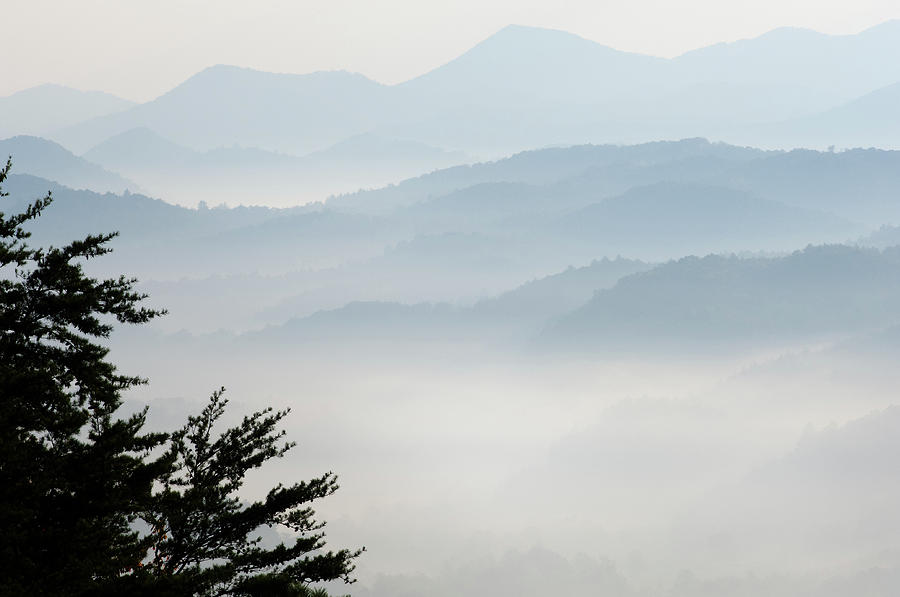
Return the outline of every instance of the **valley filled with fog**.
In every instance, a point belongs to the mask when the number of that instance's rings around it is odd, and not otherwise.
[[[443,67],[390,87],[347,72],[282,75],[216,65],[143,105],[49,85],[0,99],[0,155],[13,157],[0,212],[14,213],[51,189],[54,201],[33,228],[32,244],[57,246],[85,234],[118,231],[111,254],[84,264],[96,276],[136,276],[149,304],[170,312],[147,326],[117,327],[109,342],[120,370],[151,380],[128,394],[128,409],[149,405],[149,427],[170,430],[225,385],[234,416],[269,406],[291,408],[286,434],[299,448],[249,479],[247,499],[278,483],[335,471],[342,489],[319,506],[331,546],[365,547],[353,585],[328,588],[361,597],[433,597],[507,595],[886,597],[900,591],[900,66],[900,20],[852,35],[832,36],[791,28],[666,59],[620,52],[563,32],[510,26]]]

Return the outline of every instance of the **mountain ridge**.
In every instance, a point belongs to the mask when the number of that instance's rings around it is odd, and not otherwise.
[[[503,28],[447,63],[398,84],[385,85],[348,71],[321,71],[304,74],[274,73],[219,64],[200,71],[148,103],[58,130],[53,139],[80,152],[132,127],[146,126],[182,145],[201,150],[235,143],[301,155],[323,149],[353,135],[372,133],[483,156],[500,155],[530,147],[591,142],[634,142],[648,139],[693,136],[736,138],[742,127],[812,116],[900,81],[900,64],[886,59],[900,53],[900,21],[893,21],[850,35],[836,36],[785,27],[747,40],[707,46],[671,59],[624,52],[564,31],[515,25]]]

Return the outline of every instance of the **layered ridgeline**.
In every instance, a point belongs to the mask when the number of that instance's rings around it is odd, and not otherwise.
[[[707,347],[735,341],[762,345],[783,340],[833,339],[836,335],[884,329],[900,322],[897,300],[900,295],[900,252],[895,248],[882,251],[834,245],[809,248],[782,258],[689,257],[663,265],[651,271],[623,279],[614,288],[598,293],[583,306],[552,323],[542,335],[545,340],[567,345],[621,350],[652,347],[657,350],[669,350],[674,345],[685,347]]]
[[[858,149],[836,152],[804,150],[768,151],[709,142],[703,139],[687,139],[675,142],[656,142],[637,145],[590,145],[526,151],[501,160],[449,168],[380,189],[339,196],[329,200],[325,205],[344,211],[379,214],[414,204],[421,204],[418,209],[426,210],[430,200],[433,207],[468,201],[480,211],[501,203],[505,198],[519,210],[532,211],[554,206],[564,210],[585,207],[594,200],[620,195],[638,186],[681,183],[728,188],[795,207],[826,212],[871,227],[900,220],[900,210],[894,198],[900,183],[900,152],[874,149]],[[500,186],[509,183],[520,183],[519,189]],[[483,183],[500,183],[492,188],[476,186]]]
[[[389,487],[406,467],[422,487],[449,469],[456,490],[464,478],[472,489],[449,497],[503,529],[518,524],[565,540],[565,549],[587,554],[571,563],[557,553],[515,543],[520,552],[480,559],[477,568],[462,556],[434,565],[431,573],[385,575],[367,584],[363,594],[383,597],[414,589],[447,596],[489,573],[491,585],[507,591],[527,561],[574,590],[602,585],[613,595],[641,595],[631,582],[647,582],[646,574],[687,597],[727,591],[838,596],[871,582],[892,582],[898,569],[888,551],[895,543],[897,433],[896,397],[900,284],[898,250],[880,251],[844,246],[817,246],[776,258],[691,257],[657,265],[626,260],[603,260],[535,281],[472,306],[359,302],[246,334],[176,335],[159,339],[155,345],[173,364],[197,354],[211,355],[209,367],[223,371],[223,363],[253,369],[258,384],[301,385],[308,421],[320,422],[339,407],[349,411],[327,434],[354,438],[370,450],[341,450],[337,456],[352,478],[370,480],[364,469],[383,463],[372,475]],[[630,368],[655,356],[685,373],[701,364],[707,379],[700,392],[679,395],[661,367],[660,395],[618,386]],[[740,367],[719,378],[705,368],[717,358],[786,344],[816,347]],[[365,521],[375,537],[417,524],[384,505],[391,518]],[[422,534],[436,533],[465,555],[471,547],[470,535],[436,525]],[[573,316],[587,333],[576,337],[550,335]],[[631,564],[634,553],[653,563],[650,573]],[[804,574],[782,568],[784,560],[803,561]],[[487,536],[479,525],[479,540],[503,547],[504,539]],[[307,395],[325,390],[328,398],[314,403]],[[556,364],[563,372],[544,379]]]
[[[79,154],[133,128],[145,127],[178,144],[200,151],[237,144],[301,156],[322,149],[368,131],[388,138],[415,141],[426,145],[478,154],[493,154],[555,143],[615,142],[702,135],[736,138],[752,136],[760,123],[783,123],[755,142],[771,145],[805,143],[865,146],[892,140],[881,133],[882,123],[896,121],[896,103],[877,101],[877,111],[852,108],[852,101],[900,82],[900,68],[892,58],[900,52],[900,22],[891,21],[854,35],[833,36],[800,29],[779,29],[753,39],[709,46],[669,60],[627,53],[564,32],[517,26],[508,26],[449,63],[404,83],[387,86],[347,72],[322,72],[305,75],[281,75],[225,66],[210,67],[150,102],[58,129],[52,137]],[[790,121],[826,113],[846,104],[859,115],[852,130],[837,124],[824,131],[795,127]],[[0,121],[12,121],[1,112]]]
[[[900,54],[900,21],[891,21],[854,35],[832,36],[799,29],[779,29],[757,38],[706,47],[669,60],[621,52],[565,32],[516,26],[507,27],[452,61],[414,79],[390,87],[348,72],[320,72],[303,75],[275,74],[222,65],[207,68],[150,102],[134,105],[109,96],[44,85],[0,100],[0,135],[40,134],[95,163],[128,178],[143,191],[181,204],[218,203],[292,206],[363,188],[374,188],[411,176],[476,159],[492,158],[529,148],[590,143],[623,143],[701,136],[763,147],[895,147],[900,68],[890,57]]]
[[[77,122],[41,123],[7,135],[42,134],[57,141],[20,136],[3,142],[15,165],[1,209],[13,213],[51,188],[55,200],[34,229],[34,244],[58,245],[87,231],[120,230],[110,257],[85,262],[90,273],[137,275],[154,304],[171,311],[150,329],[118,331],[110,338],[120,369],[148,375],[153,385],[128,397],[135,408],[152,399],[151,415],[166,429],[214,379],[249,407],[293,406],[304,458],[282,463],[291,470],[323,466],[343,473],[342,517],[329,526],[329,537],[368,537],[354,593],[364,597],[569,594],[648,595],[895,596],[900,578],[897,396],[900,379],[900,151],[842,148],[846,145],[891,144],[896,111],[898,23],[889,23],[850,37],[787,29],[667,60],[622,53],[565,33],[510,27],[444,67],[401,85],[384,86],[352,74],[277,75],[227,67],[210,68],[152,102],[130,107],[100,106]],[[366,186],[375,174],[401,178],[412,171],[417,177],[296,207],[298,203],[330,191],[313,183],[348,176],[345,190]],[[696,137],[752,139],[757,147],[810,142],[836,151],[762,149],[704,141]],[[425,172],[464,160],[549,144],[555,147]],[[683,141],[572,146],[572,142],[689,137]],[[220,207],[221,202],[292,207]]]
[[[143,279],[167,279],[252,272],[279,272],[300,268],[316,269],[375,253],[395,236],[384,237],[391,231],[381,230],[370,218],[309,208],[277,209],[264,207],[210,208],[204,205],[197,209],[190,209],[136,193],[112,194],[73,189],[36,176],[19,174],[10,176],[5,187],[11,195],[4,200],[9,209],[21,209],[30,201],[51,191],[55,202],[42,218],[41,226],[33,232],[37,243],[58,244],[88,226],[107,232],[118,231],[121,237],[111,243],[116,252],[101,263],[89,264],[108,273],[128,264],[129,270]],[[360,254],[355,244],[364,244],[370,236],[380,239]]]
[[[298,208],[182,208],[138,194],[103,195],[71,190],[35,177],[12,175],[13,200],[23,202],[52,187],[57,201],[40,233],[44,242],[57,242],[89,224],[124,233],[110,267],[126,262],[141,279],[167,284],[162,296],[179,302],[209,300],[228,283],[209,276],[241,276],[240,293],[248,302],[234,318],[251,327],[251,310],[263,317],[256,324],[277,322],[355,301],[444,302],[466,305],[573,266],[618,256],[650,263],[709,253],[790,252],[812,244],[846,242],[864,237],[886,223],[900,222],[895,196],[900,186],[899,152],[872,150],[834,152],[754,150],[694,139],[629,146],[582,146],[525,152],[503,160],[449,168],[377,190],[361,192]],[[49,179],[73,179],[72,169],[40,160]],[[177,279],[195,278],[191,293],[178,293]],[[68,153],[68,160],[92,173],[94,166]],[[44,150],[60,153],[60,147],[45,141]]]
[[[108,170],[98,164],[77,156],[58,144],[39,137],[22,135],[0,140],[0,155],[4,158],[14,156],[16,172],[23,173],[47,179],[61,185],[76,189],[86,189],[103,193],[108,192],[121,193],[127,190],[136,191],[140,189],[135,182],[128,180],[116,172]]]
[[[461,152],[449,152],[420,143],[368,134],[356,135],[324,149],[300,156],[249,147],[233,146],[197,151],[171,141],[142,126],[114,136],[87,151],[84,158],[127,176],[150,193],[175,203],[194,206],[197,202],[237,204],[297,205],[322,199],[330,194],[383,185],[415,175],[468,161]]]
[[[467,340],[478,343],[492,340],[513,341],[530,350],[655,355],[674,350],[705,353],[726,350],[739,352],[773,346],[830,342],[849,336],[874,333],[900,324],[900,252],[897,248],[881,251],[841,245],[811,247],[782,257],[744,257],[712,255],[685,258],[658,265],[621,259],[600,261],[525,284],[519,288],[464,308],[446,303],[353,302],[338,309],[324,311],[246,336],[247,340],[262,347],[307,346],[336,341],[344,345],[356,342]],[[282,304],[277,311],[283,315],[289,312]]]

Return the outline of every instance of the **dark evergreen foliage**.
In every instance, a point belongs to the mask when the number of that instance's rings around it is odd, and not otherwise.
[[[49,194],[16,215],[0,214],[0,536],[0,578],[6,594],[63,596],[81,594],[113,580],[141,560],[148,546],[130,526],[150,495],[153,480],[165,471],[166,462],[146,458],[147,452],[166,440],[163,434],[141,434],[144,412],[122,419],[116,417],[123,390],[143,382],[139,378],[120,375],[106,357],[109,350],[100,343],[112,330],[111,317],[123,323],[144,323],[162,312],[138,306],[145,297],[132,289],[136,280],[125,278],[99,280],[86,276],[81,262],[108,253],[106,245],[115,235],[92,235],[59,248],[35,249],[28,246],[26,224],[38,217],[51,202]],[[5,179],[11,166],[9,161],[0,171],[0,185]]]
[[[248,471],[291,449],[276,426],[288,412],[267,409],[246,417],[241,424],[215,438],[210,434],[226,403],[219,390],[203,412],[173,434],[142,432],[147,410],[124,418],[117,416],[123,390],[145,382],[137,377],[121,375],[107,359],[109,349],[103,344],[116,322],[142,324],[164,312],[139,306],[146,297],[134,290],[135,278],[95,279],[85,274],[82,262],[109,253],[108,243],[116,234],[92,235],[58,248],[30,248],[28,226],[52,201],[49,193],[17,214],[0,213],[0,595],[63,596],[74,595],[316,595],[306,583],[343,578],[348,583],[358,551],[321,552],[325,539],[308,503],[336,491],[336,478],[330,473],[307,482],[273,488],[264,500],[244,506],[235,495]],[[251,534],[262,525],[281,525],[299,534],[294,544],[265,549]],[[150,524],[149,534],[136,531],[138,518]],[[12,168],[9,160],[0,171],[0,186]]]
[[[193,595],[301,595],[299,587],[314,582],[338,579],[351,583],[352,562],[362,551],[319,552],[324,546],[323,523],[316,521],[310,503],[337,491],[336,477],[331,473],[286,487],[280,484],[269,491],[263,500],[245,504],[236,495],[243,484],[246,473],[273,458],[281,457],[296,444],[279,441],[286,435],[277,425],[289,411],[274,411],[270,408],[245,417],[240,424],[214,436],[214,429],[227,404],[222,389],[213,394],[208,404],[199,416],[190,417],[186,425],[171,436],[170,456],[175,465],[163,478],[164,488],[152,501],[152,508],[143,516],[153,529],[153,560],[144,568],[163,584],[172,581],[189,584]],[[265,548],[253,533],[263,526],[285,528],[298,534],[291,543]]]

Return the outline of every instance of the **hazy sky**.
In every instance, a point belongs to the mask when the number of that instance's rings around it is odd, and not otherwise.
[[[853,33],[891,18],[900,18],[900,2],[896,0],[662,0],[448,0],[253,0],[22,0],[4,3],[0,47],[4,60],[0,82],[0,96],[51,81],[83,89],[101,89],[139,102],[154,98],[209,64],[226,63],[271,71],[304,73],[316,70],[344,69],[359,72],[387,84],[413,77],[451,59],[509,23],[564,29],[615,48],[669,57],[708,44],[754,36],[781,25],[802,26],[830,33]]]

